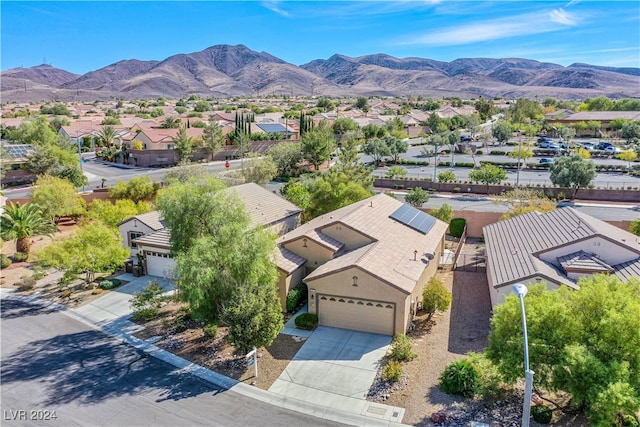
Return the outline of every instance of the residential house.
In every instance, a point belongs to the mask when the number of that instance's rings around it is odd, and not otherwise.
[[[160,150],[173,149],[175,144],[174,139],[178,136],[179,129],[173,128],[141,128],[137,135],[135,136],[134,141],[136,140],[141,141],[145,150]],[[198,138],[202,136],[203,132],[203,128],[188,128],[186,129],[188,137],[193,138]]]
[[[640,243],[637,236],[607,223],[594,218],[570,207],[566,207],[544,214],[533,212],[485,226],[483,230],[486,247],[487,275],[492,306],[500,304],[511,291],[511,285],[518,283],[530,284],[541,282],[546,283],[547,289],[556,289],[563,285],[575,289],[579,289],[577,282],[580,277],[597,273],[612,274],[624,279],[640,276]]]
[[[546,118],[549,125],[569,126],[574,123],[594,121],[600,122],[601,126],[600,131],[607,133],[610,129],[610,122],[615,119],[621,119],[619,118],[635,121],[640,120],[640,112],[636,111],[582,111],[571,114],[562,115]]]
[[[130,249],[132,258],[136,258],[137,254],[142,254],[147,274],[162,277],[172,277],[175,266],[170,241],[170,231],[162,221],[160,212],[156,211],[149,213],[135,216],[128,219],[119,224],[120,231],[125,245]],[[301,209],[279,196],[254,183],[248,183],[226,189],[225,191],[235,192],[243,202],[249,215],[251,226],[261,226],[269,229],[278,234],[282,234],[298,226]]]
[[[308,311],[318,315],[320,325],[391,335],[404,333],[410,328],[413,314],[421,305],[424,286],[436,272],[443,249],[447,224],[427,214],[384,194],[380,194],[315,218],[278,239],[279,292],[283,306],[288,291],[303,282],[308,286]]]

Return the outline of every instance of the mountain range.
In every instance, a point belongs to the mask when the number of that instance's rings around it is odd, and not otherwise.
[[[195,53],[174,55],[160,61],[123,60],[94,71],[79,75],[47,65],[11,69],[0,73],[0,89],[3,102],[94,100],[116,98],[122,99],[163,97],[178,98],[194,94],[205,97],[254,96],[278,94],[323,96],[414,96],[435,97],[456,96],[467,99],[480,96],[514,98],[554,97],[562,99],[581,99],[603,95],[611,98],[640,97],[640,68],[615,68],[576,63],[566,67],[556,64],[516,58],[463,58],[448,62],[415,57],[397,58],[384,54],[368,55],[354,58],[337,54],[327,59],[318,59],[300,66],[293,65],[266,52],[256,52],[242,45],[217,45]]]

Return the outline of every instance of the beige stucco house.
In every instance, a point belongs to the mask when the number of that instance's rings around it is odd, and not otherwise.
[[[175,261],[171,251],[170,232],[162,221],[160,212],[156,211],[136,216],[127,219],[118,225],[125,245],[130,249],[134,261],[138,253],[143,255],[145,270],[148,275],[172,278],[175,267]],[[227,188],[225,191],[235,192],[245,206],[250,218],[251,227],[260,226],[265,227],[279,235],[295,228],[299,223],[301,209],[279,196],[254,183],[249,183]]]
[[[284,235],[278,240],[279,250],[278,259],[280,296],[283,302],[288,291],[304,281],[309,288],[308,311],[319,316],[319,324],[329,326],[390,335],[405,333],[411,325],[412,315],[420,305],[424,286],[436,272],[443,249],[447,224],[387,195],[380,194],[321,216]]]
[[[545,283],[548,289],[556,289],[563,285],[575,289],[579,289],[577,282],[580,277],[600,273],[616,275],[623,280],[640,276],[640,243],[638,237],[628,232],[569,207],[565,207],[545,214],[533,212],[485,226],[483,230],[486,244],[487,274],[492,306],[499,305],[510,292],[513,284],[522,283],[526,285],[540,282]]]

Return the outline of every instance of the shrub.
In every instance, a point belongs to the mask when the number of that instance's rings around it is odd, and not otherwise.
[[[216,337],[218,330],[218,325],[214,324],[215,323],[212,323],[205,325],[203,329],[204,335],[204,336],[208,338],[212,338]]]
[[[31,277],[26,276],[22,276],[20,280],[15,284],[19,291],[24,291],[33,289],[36,283],[36,280]]]
[[[440,376],[440,387],[442,391],[448,394],[457,395],[465,397],[472,397],[474,396],[477,384],[477,375],[473,367],[469,361],[465,359],[461,359],[449,364],[445,369]]]
[[[460,187],[454,187],[452,190],[452,192],[457,193],[458,193],[462,190],[461,189]]]
[[[22,262],[27,261],[28,257],[28,254],[23,252],[16,252],[13,257],[14,261],[17,262]]]
[[[385,381],[391,381],[396,382],[401,378],[403,371],[401,364],[397,361],[393,360],[389,360],[383,369],[382,376]]]
[[[536,405],[531,408],[531,415],[535,421],[541,424],[549,424],[551,421],[553,415],[552,410],[548,407],[544,405]]]
[[[12,264],[12,261],[4,254],[0,254],[0,266],[3,270],[4,269],[8,267]]]
[[[164,291],[158,281],[153,280],[141,291],[135,292],[130,303],[133,310],[133,320],[148,320],[158,315],[160,306],[163,300],[163,293]]]
[[[291,289],[287,295],[286,302],[286,306],[287,312],[293,312],[298,306],[302,300],[306,299],[307,295],[307,288],[306,284],[302,283],[293,289]]]
[[[477,353],[471,352],[467,354],[467,359],[472,366],[478,378],[475,392],[480,395],[481,395],[484,400],[500,398],[503,392],[503,382],[502,377],[498,370],[497,366],[492,363],[486,356],[484,353]]]
[[[41,279],[47,275],[46,271],[40,266],[38,265],[34,267],[32,276],[36,281]]]
[[[107,280],[104,280],[99,283],[99,287],[104,290],[110,290],[116,288],[121,285],[121,281],[118,279],[111,279]]]
[[[453,218],[450,223],[449,229],[451,235],[457,238],[460,238],[463,234],[466,223],[466,220],[463,218]]]
[[[392,348],[390,356],[391,359],[401,362],[411,361],[417,357],[417,354],[414,353],[412,349],[412,344],[410,338],[403,334],[395,336],[392,343]]]
[[[489,155],[506,155],[506,152],[501,150],[491,150],[489,153]]]
[[[314,314],[310,313],[304,313],[299,315],[295,319],[295,324],[297,328],[305,330],[313,330],[317,327],[318,323],[318,316]]]

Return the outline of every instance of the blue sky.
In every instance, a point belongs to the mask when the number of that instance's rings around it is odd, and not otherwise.
[[[45,63],[79,74],[98,69],[123,59],[162,60],[174,54],[196,52],[217,44],[243,44],[256,51],[264,51],[298,66],[314,59],[325,59],[336,53],[352,56],[383,53],[398,57],[418,57],[449,61],[459,58],[480,57],[501,58],[516,57],[567,65],[577,62],[616,67],[640,67],[640,2],[634,0],[624,1],[480,1],[438,0],[362,1],[271,1],[175,2],[163,1],[39,2],[2,0],[0,4],[1,27],[1,70]]]

